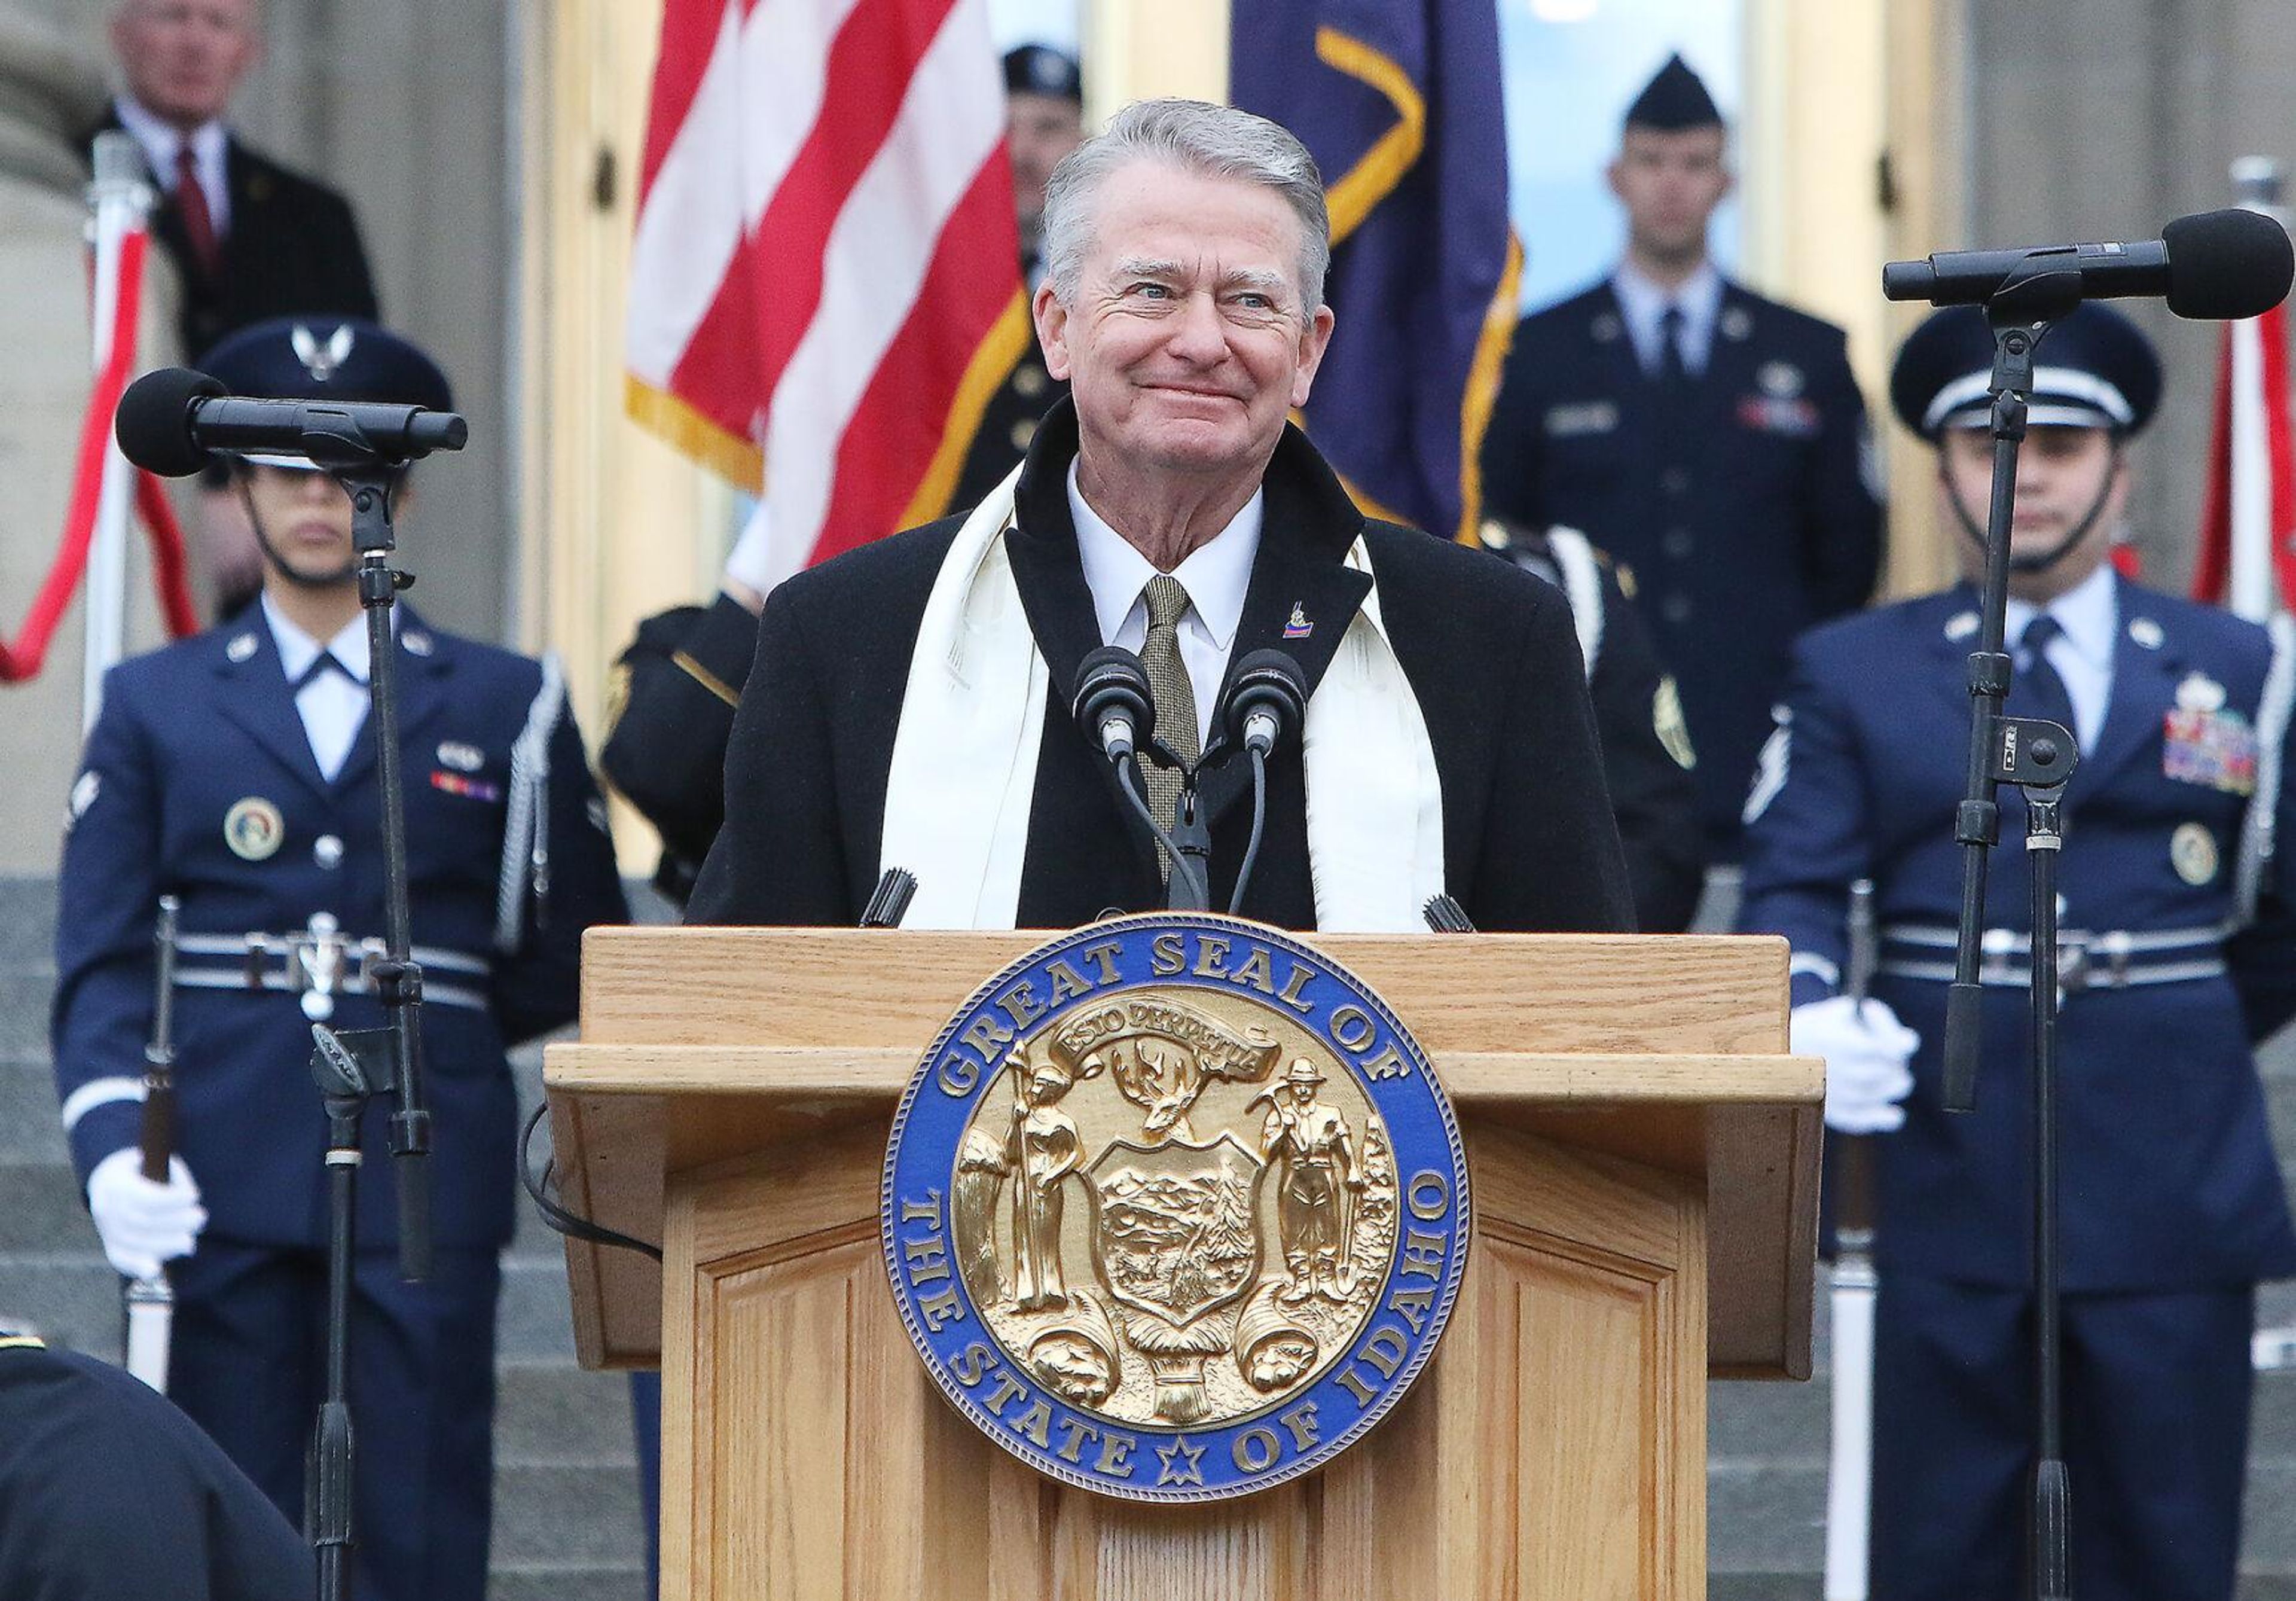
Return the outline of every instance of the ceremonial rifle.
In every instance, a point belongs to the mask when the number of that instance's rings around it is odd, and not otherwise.
[[[174,1119],[172,1009],[179,900],[174,896],[161,896],[155,930],[155,987],[152,1032],[146,1047],[140,1137],[142,1174],[148,1181],[164,1186],[168,1180],[175,1141]],[[151,1277],[126,1281],[123,1291],[127,1370],[161,1394],[167,1391],[174,1297],[164,1265]]]
[[[1871,1511],[1874,1313],[1879,1285],[1873,1257],[1874,1211],[1872,1168],[1875,1136],[1833,1135],[1834,1257],[1829,1288],[1833,1364],[1824,1601],[1866,1601]],[[1878,947],[1872,882],[1860,878],[1850,886],[1847,990],[1862,1021]]]

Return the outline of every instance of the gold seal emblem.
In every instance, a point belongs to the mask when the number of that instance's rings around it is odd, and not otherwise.
[[[264,860],[275,854],[285,839],[283,817],[277,806],[264,797],[250,796],[234,802],[227,811],[222,827],[226,844],[241,858],[252,862]]]
[[[1189,1500],[1245,1493],[1310,1469],[1371,1427],[1433,1351],[1464,1262],[1465,1169],[1447,1102],[1409,1038],[1374,998],[1319,955],[1258,926],[1179,913],[1096,925],[1042,948],[980,993],[927,1057],[904,1103],[888,1158],[884,1241],[895,1293],[922,1357],[958,1408],[1041,1471],[1119,1497]]]

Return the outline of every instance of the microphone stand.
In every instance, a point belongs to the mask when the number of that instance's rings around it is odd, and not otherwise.
[[[395,489],[404,474],[404,464],[378,459],[361,442],[328,455],[311,454],[332,472],[352,500],[354,544],[360,557],[358,584],[369,638],[372,709],[381,795],[386,894],[385,958],[367,969],[390,1024],[398,1103],[388,1121],[397,1186],[400,1272],[405,1282],[422,1282],[431,1271],[430,1186],[430,1113],[425,1102],[421,1009],[422,973],[411,956],[411,924],[395,653],[391,617],[396,592],[413,584],[413,576],[389,565],[395,546],[391,513]]]
[[[349,1304],[356,1251],[356,1180],[362,1161],[359,1125],[365,1101],[373,1093],[390,1091],[397,1052],[391,1030],[341,1032],[314,1023],[311,1071],[323,1097],[330,1133],[326,1154],[330,1209],[325,1375],[325,1393],[314,1430],[306,1466],[305,1529],[316,1556],[318,1601],[348,1601],[352,1589],[352,1559],[355,1548],[354,1434],[347,1392],[349,1334]]]
[[[2072,311],[2082,297],[2080,275],[2041,266],[2010,275],[1985,308],[1996,341],[1989,386],[1994,452],[1979,644],[1969,658],[1968,683],[1972,702],[1965,796],[1957,811],[1955,838],[1964,847],[1964,878],[1955,977],[1949,988],[1943,1054],[1943,1101],[1948,1112],[1972,1112],[1983,1016],[1979,967],[1988,851],[1999,840],[1998,784],[2018,784],[2028,803],[2027,844],[2031,883],[2030,985],[2033,1050],[2034,1359],[2037,1384],[2036,1463],[2027,1517],[2036,1601],[2067,1601],[2070,1595],[2070,1487],[2062,1450],[2056,1140],[2057,948],[2056,866],[2062,842],[2060,793],[2078,761],[2078,744],[2070,732],[2050,721],[2003,716],[2013,667],[2004,645],[2015,480],[2033,375],[2034,349],[2050,324]]]

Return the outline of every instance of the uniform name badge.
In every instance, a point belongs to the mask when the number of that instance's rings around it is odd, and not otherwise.
[[[2167,778],[2243,796],[2252,794],[2256,787],[2259,747],[2257,735],[2246,718],[2235,710],[2180,706],[2165,713],[2162,771]]]
[[[1112,1496],[1146,1501],[1202,1501],[1243,1495],[1315,1470],[1362,1438],[1397,1402],[1432,1354],[1461,1285],[1471,1232],[1467,1177],[1456,1119],[1423,1052],[1374,994],[1322,954],[1263,926],[1208,915],[1160,913],[1095,924],[1038,948],[978,990],[926,1052],[897,1112],[884,1171],[880,1229],[893,1293],[914,1343],[939,1390],[980,1430],[1045,1475]]]

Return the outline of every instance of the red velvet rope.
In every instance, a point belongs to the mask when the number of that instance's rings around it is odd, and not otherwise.
[[[55,628],[84,573],[94,531],[114,414],[134,365],[148,234],[136,228],[123,235],[109,356],[93,387],[78,439],[74,483],[62,544],[15,642],[0,641],[0,683],[26,682],[39,674]],[[187,585],[183,538],[171,510],[151,475],[138,473],[135,490],[137,506],[150,529],[154,550],[155,576],[168,628],[177,638],[196,630],[198,623]]]

